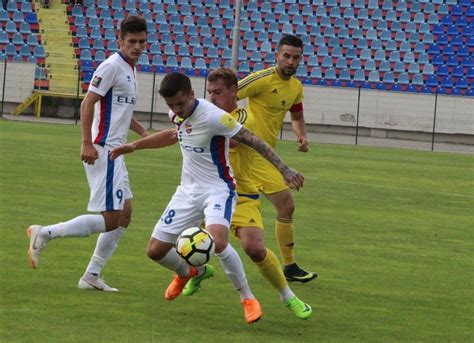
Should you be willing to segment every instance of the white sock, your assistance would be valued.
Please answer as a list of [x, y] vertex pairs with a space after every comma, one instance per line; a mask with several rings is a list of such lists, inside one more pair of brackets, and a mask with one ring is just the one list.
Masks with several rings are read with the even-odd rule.
[[174, 248], [172, 248], [161, 260], [157, 261], [160, 265], [177, 273], [180, 277], [184, 277], [188, 275], [190, 270], [190, 266], [180, 257], [179, 256]]
[[280, 290], [280, 297], [282, 302], [285, 303], [292, 297], [295, 295], [289, 287], [290, 286], [286, 286], [286, 287]]
[[104, 217], [100, 215], [82, 215], [75, 218], [69, 221], [43, 227], [41, 231], [42, 236], [47, 239], [53, 239], [59, 237], [84, 237], [94, 233], [105, 232], [106, 230]]
[[100, 275], [105, 266], [117, 248], [122, 235], [125, 231], [126, 228], [119, 226], [118, 228], [112, 231], [101, 233], [98, 238], [97, 243], [93, 255], [87, 268], [85, 273]]
[[228, 276], [234, 287], [239, 293], [241, 300], [246, 299], [254, 299], [254, 295], [252, 293], [250, 289], [247, 281], [246, 276], [242, 262], [238, 254], [232, 246], [229, 243], [226, 248], [221, 252], [215, 255], [220, 259], [220, 262], [227, 276]]

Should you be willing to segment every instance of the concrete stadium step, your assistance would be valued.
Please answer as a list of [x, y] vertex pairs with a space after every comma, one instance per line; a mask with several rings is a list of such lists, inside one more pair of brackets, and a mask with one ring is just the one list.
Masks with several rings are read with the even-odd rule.
[[65, 85], [72, 85], [73, 82], [77, 82], [78, 77], [76, 76], [78, 75], [73, 75], [54, 73], [55, 74], [49, 73], [48, 76], [48, 78], [56, 83], [62, 84]]
[[[69, 86], [51, 85], [50, 87], [50, 91], [57, 93], [64, 94], [77, 94], [78, 90], [77, 86], [75, 87]], [[79, 88], [79, 94], [82, 94], [80, 87]]]
[[78, 74], [76, 57], [74, 53], [66, 10], [67, 6], [60, 1], [53, 0], [49, 8], [45, 9], [39, 4], [39, 0], [35, 0], [38, 9], [38, 19], [43, 41], [47, 55], [45, 63], [48, 69], [49, 87], [50, 91], [59, 92], [76, 93], [78, 85]]

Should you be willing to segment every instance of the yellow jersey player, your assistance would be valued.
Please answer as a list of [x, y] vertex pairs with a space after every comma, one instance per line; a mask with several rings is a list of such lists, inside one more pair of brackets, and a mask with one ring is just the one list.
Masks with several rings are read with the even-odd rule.
[[[252, 168], [253, 160], [258, 154], [255, 150], [244, 144], [238, 144], [232, 140], [229, 155], [231, 164], [237, 184], [238, 201], [232, 220], [231, 228], [235, 236], [239, 238], [242, 246], [247, 254], [257, 266], [262, 274], [269, 282], [275, 288], [279, 291], [282, 302], [299, 318], [306, 319], [312, 314], [311, 306], [298, 299], [289, 287], [282, 270], [278, 259], [272, 251], [264, 246], [264, 238], [263, 223], [260, 210], [259, 191], [255, 182]], [[228, 68], [219, 68], [209, 73], [207, 89], [211, 102], [229, 113], [247, 129], [252, 132], [254, 128], [253, 117], [248, 115], [245, 109], [238, 107], [236, 98], [237, 86], [237, 78], [233, 70]], [[195, 277], [188, 282], [183, 291], [183, 295], [192, 295], [198, 290], [204, 277]]]
[[[301, 60], [303, 51], [303, 43], [297, 36], [285, 35], [280, 39], [276, 56], [276, 66], [251, 74], [239, 82], [237, 95], [237, 99], [247, 99], [247, 110], [254, 115], [255, 123], [255, 134], [274, 148], [285, 116], [288, 111], [291, 113], [292, 127], [297, 136], [299, 144], [299, 151], [307, 152], [308, 148], [302, 102], [303, 98], [303, 90], [301, 82], [294, 77], [297, 68]], [[277, 215], [275, 228], [279, 248], [285, 264], [284, 271], [285, 277], [289, 281], [307, 282], [316, 278], [318, 274], [304, 271], [296, 264], [294, 256], [294, 231], [293, 222], [294, 204], [291, 192], [275, 168], [259, 156], [255, 156], [252, 166], [255, 171], [255, 177], [259, 190], [265, 194], [277, 210]]]

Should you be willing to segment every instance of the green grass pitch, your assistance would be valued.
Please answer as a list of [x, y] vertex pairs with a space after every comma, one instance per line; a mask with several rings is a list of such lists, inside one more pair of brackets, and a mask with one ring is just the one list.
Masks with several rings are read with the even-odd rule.
[[[141, 151], [126, 157], [134, 196], [134, 211], [132, 223], [105, 271], [105, 279], [121, 291], [115, 294], [77, 290], [76, 285], [86, 266], [95, 245], [96, 237], [54, 240], [49, 243], [42, 256], [39, 270], [30, 270], [27, 261], [28, 240], [24, 231], [31, 224], [50, 224], [70, 219], [86, 212], [88, 189], [80, 157], [80, 126], [74, 126], [0, 121], [0, 330], [0, 342], [221, 342], [408, 342], [473, 342], [474, 335], [474, 155], [469, 155], [383, 148], [312, 144], [309, 154], [296, 153], [296, 142], [281, 142], [278, 147], [279, 155], [306, 176], [304, 189], [295, 193], [296, 257], [302, 267], [319, 272], [319, 279], [307, 284], [290, 284], [295, 293], [313, 306], [313, 316], [307, 321], [298, 320], [280, 303], [278, 294], [265, 281], [235, 240], [231, 240], [243, 259], [250, 284], [262, 305], [264, 316], [260, 322], [250, 326], [245, 323], [239, 299], [215, 257], [216, 276], [205, 283], [199, 293], [189, 298], [180, 297], [170, 303], [163, 299], [163, 294], [172, 274], [146, 258], [145, 248], [153, 227], [174, 191], [179, 179], [181, 158], [177, 146], [155, 151]], [[277, 253], [273, 224], [274, 210], [265, 200], [263, 205], [267, 245]]]

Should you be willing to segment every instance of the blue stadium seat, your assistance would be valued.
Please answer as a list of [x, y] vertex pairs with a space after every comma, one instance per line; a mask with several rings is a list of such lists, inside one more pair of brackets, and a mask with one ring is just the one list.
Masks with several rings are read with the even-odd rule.
[[380, 76], [378, 71], [377, 70], [373, 70], [371, 71], [370, 71], [368, 79], [369, 82], [379, 82], [380, 80]]
[[350, 70], [346, 68], [344, 69], [342, 69], [339, 74], [339, 79], [343, 81], [350, 81], [351, 79]]
[[163, 59], [161, 55], [154, 55], [152, 59], [152, 65], [155, 66], [164, 66], [164, 64]]
[[441, 86], [447, 88], [451, 88], [455, 85], [454, 84], [452, 77], [449, 75], [445, 75], [447, 76], [443, 76], [441, 82]]
[[432, 87], [438, 87], [438, 77], [435, 75], [429, 75], [426, 81], [426, 85]]
[[392, 62], [397, 62], [401, 61], [400, 52], [395, 50], [396, 51], [391, 51], [389, 57], [389, 61]]
[[31, 55], [30, 48], [30, 46], [26, 44], [24, 44], [20, 46], [20, 48], [19, 53], [21, 57], [27, 57]]
[[411, 52], [406, 52], [403, 58], [403, 61], [406, 63], [410, 63], [415, 62], [415, 56], [414, 52], [413, 52], [409, 51]]
[[6, 44], [10, 43], [9, 37], [8, 33], [5, 32], [0, 30], [0, 44]]
[[355, 58], [351, 61], [350, 68], [353, 70], [360, 70], [362, 69], [361, 60], [359, 58]]
[[410, 63], [408, 68], [408, 72], [414, 74], [416, 73], [417, 75], [420, 71], [420, 67], [418, 63], [414, 62], [412, 63]]
[[364, 70], [365, 69], [367, 71], [373, 71], [377, 69], [376, 66], [376, 64], [374, 60], [367, 60], [365, 64]]
[[[19, 32], [15, 32], [13, 35], [12, 40], [13, 44], [17, 45], [21, 45], [24, 44], [23, 35]], [[7, 35], [8, 37], [8, 34]]]
[[337, 59], [336, 64], [336, 68], [340, 69], [344, 69], [348, 67], [348, 64], [346, 58], [342, 57], [341, 57]]
[[113, 39], [115, 40], [109, 40], [107, 47], [107, 49], [111, 52], [115, 52], [119, 51], [119, 46], [117, 40]]
[[461, 65], [457, 65], [459, 66], [455, 66], [452, 71], [451, 74], [453, 77], [463, 77], [464, 75], [464, 67]]
[[38, 58], [44, 58], [46, 57], [46, 53], [44, 47], [42, 45], [38, 45], [34, 47], [34, 56], [36, 56]]
[[380, 72], [386, 72], [391, 71], [391, 63], [389, 61], [385, 61], [385, 60], [381, 62], [378, 69], [379, 69]]
[[[149, 58], [147, 54], [146, 53], [142, 53], [139, 58], [138, 63], [138, 64], [143, 65], [149, 65]], [[97, 60], [97, 55], [96, 58]]]
[[365, 77], [365, 72], [363, 70], [359, 69], [360, 70], [356, 70], [354, 76], [354, 81], [359, 82], [364, 82], [366, 80]]
[[469, 85], [467, 78], [463, 77], [459, 77], [456, 82], [456, 87], [459, 89], [466, 89], [470, 86]]
[[459, 64], [457, 56], [453, 55], [452, 56], [448, 56], [448, 58], [446, 60], [446, 65], [451, 66], [449, 67], [457, 66]]
[[434, 69], [433, 65], [429, 64], [425, 64], [423, 67], [423, 74], [426, 75], [434, 75]]
[[329, 80], [333, 80], [337, 79], [336, 73], [334, 68], [328, 68], [324, 74], [324, 78]]
[[332, 60], [333, 59], [329, 56], [324, 56], [322, 60], [321, 65], [322, 67], [329, 68], [333, 67]]
[[90, 50], [88, 49], [83, 49], [80, 54], [80, 59], [83, 60], [92, 60], [92, 55]]
[[444, 76], [449, 75], [449, 68], [448, 66], [443, 64], [444, 65], [440, 65], [437, 69], [437, 75], [440, 76]]
[[192, 55], [194, 57], [204, 57], [204, 52], [202, 47], [198, 46], [199, 47], [194, 47]]
[[198, 36], [191, 36], [191, 38], [189, 40], [189, 46], [195, 47], [197, 46], [201, 46], [201, 41], [200, 41]]
[[94, 60], [98, 62], [99, 63], [103, 63], [101, 62], [105, 61], [106, 57], [105, 52], [102, 50], [100, 50], [95, 53]]
[[410, 82], [408, 73], [404, 72], [403, 72], [398, 75], [397, 82], [400, 84], [409, 84], [409, 82]]
[[78, 42], [78, 47], [81, 49], [89, 49], [90, 47], [89, 39], [87, 38], [80, 38]]
[[394, 73], [391, 71], [387, 71], [389, 72], [384, 73], [383, 80], [384, 83], [388, 83], [391, 84], [395, 82], [395, 80]]
[[312, 68], [311, 72], [310, 77], [315, 78], [322, 78], [322, 75], [320, 67], [316, 66]]
[[331, 53], [331, 56], [334, 58], [338, 58], [343, 56], [343, 51], [342, 47], [338, 46], [334, 47]]
[[[307, 77], [308, 75], [308, 71], [306, 66], [302, 65], [301, 65], [299, 66], [298, 66], [296, 74], [297, 77]], [[255, 71], [255, 68], [254, 69]]]
[[396, 72], [401, 73], [406, 71], [405, 68], [405, 63], [400, 61], [398, 62], [396, 62], [394, 68], [394, 72]]

